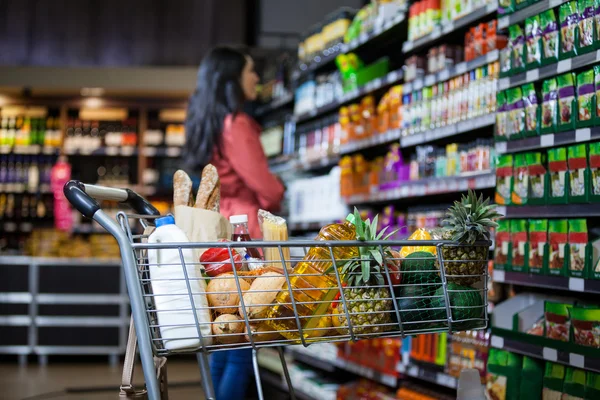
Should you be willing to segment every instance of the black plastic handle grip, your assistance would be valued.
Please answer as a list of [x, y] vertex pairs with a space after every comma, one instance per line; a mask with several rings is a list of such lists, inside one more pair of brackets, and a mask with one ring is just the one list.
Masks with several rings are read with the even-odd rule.
[[[86, 217], [92, 218], [96, 211], [100, 210], [100, 206], [96, 200], [86, 192], [85, 185], [78, 181], [73, 180], [66, 183], [63, 189], [65, 196], [74, 207]], [[130, 189], [117, 189], [126, 194], [126, 199], [121, 202], [127, 204], [138, 214], [152, 216], [159, 216], [160, 212], [145, 199], [135, 192]], [[98, 190], [102, 187], [96, 187]]]
[[84, 216], [91, 219], [100, 208], [99, 203], [85, 192], [85, 186], [81, 182], [73, 180], [66, 183], [63, 189], [63, 192], [68, 201]]

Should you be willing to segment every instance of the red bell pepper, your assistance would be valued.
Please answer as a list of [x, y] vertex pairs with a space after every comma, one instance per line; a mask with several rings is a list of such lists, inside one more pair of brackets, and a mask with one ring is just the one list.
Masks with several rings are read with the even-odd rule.
[[243, 258], [238, 252], [233, 249], [231, 250], [233, 254], [233, 264], [230, 257], [228, 248], [208, 248], [200, 257], [200, 262], [204, 267], [207, 275], [213, 277], [224, 273], [233, 271], [233, 265], [235, 265], [236, 270], [241, 270]]

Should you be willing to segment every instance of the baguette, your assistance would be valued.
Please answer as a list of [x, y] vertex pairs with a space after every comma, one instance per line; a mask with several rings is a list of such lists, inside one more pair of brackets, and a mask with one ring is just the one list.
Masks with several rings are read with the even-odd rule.
[[189, 205], [192, 195], [192, 181], [190, 177], [182, 170], [177, 170], [173, 177], [173, 202], [174, 206], [185, 205], [185, 206]]
[[220, 212], [220, 181], [217, 181], [217, 185], [216, 185], [215, 189], [211, 195], [208, 200], [208, 203], [206, 209], [212, 211], [216, 212]]
[[[218, 190], [220, 191], [220, 184], [218, 172], [212, 164], [208, 164], [203, 170], [200, 184], [196, 198], [195, 204], [194, 208], [211, 209], [209, 207], [211, 196], [217, 196], [214, 192]], [[213, 198], [212, 205], [214, 205], [216, 198]], [[218, 196], [220, 201], [220, 193]]]

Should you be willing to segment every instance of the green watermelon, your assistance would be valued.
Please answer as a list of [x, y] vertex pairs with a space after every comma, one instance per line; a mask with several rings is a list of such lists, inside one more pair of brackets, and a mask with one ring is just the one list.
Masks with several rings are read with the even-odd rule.
[[402, 284], [411, 284], [434, 283], [441, 282], [440, 278], [438, 274], [438, 270], [435, 265], [436, 258], [432, 253], [421, 251], [420, 251], [409, 254], [406, 258], [402, 260]]
[[[429, 328], [431, 319], [436, 319], [434, 311], [431, 307], [430, 297], [435, 293], [436, 289], [439, 284], [417, 285], [404, 285], [403, 281], [403, 285], [397, 295], [397, 303], [400, 317], [405, 331]], [[418, 322], [423, 320], [423, 323], [414, 323], [404, 324], [408, 322]], [[422, 296], [421, 298], [412, 298]]]
[[[473, 288], [468, 286], [462, 286], [449, 281], [447, 288], [448, 288], [448, 295], [452, 309], [452, 316], [453, 320], [456, 324], [453, 323], [453, 328], [460, 329], [466, 329], [469, 327], [476, 327], [482, 325], [482, 321], [473, 321], [459, 322], [469, 319], [480, 318], [484, 315], [483, 300], [479, 290]], [[434, 311], [439, 319], [446, 318], [447, 314], [445, 308], [445, 301], [443, 287], [440, 286], [435, 292], [431, 300], [431, 307], [440, 307], [440, 309]]]

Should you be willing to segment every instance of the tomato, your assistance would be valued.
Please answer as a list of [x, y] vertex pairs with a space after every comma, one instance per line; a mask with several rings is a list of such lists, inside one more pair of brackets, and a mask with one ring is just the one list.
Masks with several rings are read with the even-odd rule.
[[[232, 262], [227, 248], [208, 248], [200, 257], [200, 262], [204, 267], [207, 275], [212, 277], [224, 273], [233, 271]], [[233, 256], [233, 265], [235, 265], [236, 270], [240, 270], [242, 267], [243, 257], [232, 248]]]

